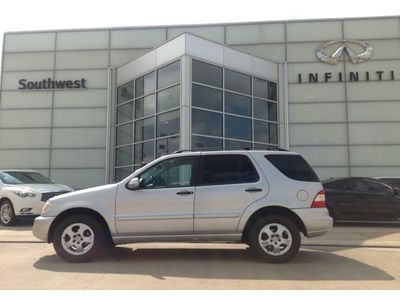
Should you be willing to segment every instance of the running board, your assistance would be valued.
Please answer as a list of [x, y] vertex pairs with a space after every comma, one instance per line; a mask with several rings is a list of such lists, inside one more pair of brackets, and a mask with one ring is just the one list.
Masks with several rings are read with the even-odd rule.
[[123, 244], [145, 242], [240, 242], [242, 239], [242, 234], [238, 233], [232, 234], [200, 234], [192, 235], [188, 234], [178, 235], [161, 235], [123, 236], [116, 236], [112, 238], [115, 244]]

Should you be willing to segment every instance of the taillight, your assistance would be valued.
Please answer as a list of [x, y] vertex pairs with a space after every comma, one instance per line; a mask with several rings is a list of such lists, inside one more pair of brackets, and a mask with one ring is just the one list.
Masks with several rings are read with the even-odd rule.
[[324, 208], [325, 206], [325, 191], [323, 190], [321, 190], [315, 197], [311, 205], [311, 208]]

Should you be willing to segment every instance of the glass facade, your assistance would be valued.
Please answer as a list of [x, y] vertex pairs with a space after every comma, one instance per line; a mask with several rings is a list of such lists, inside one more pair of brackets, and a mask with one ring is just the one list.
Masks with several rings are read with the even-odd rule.
[[179, 149], [180, 139], [180, 109], [181, 97], [180, 93], [181, 73], [180, 61], [176, 61], [165, 66], [148, 73], [133, 80], [117, 88], [116, 131], [115, 166], [115, 181], [118, 181], [126, 177], [143, 164], [151, 161], [157, 157], [167, 154]]
[[191, 119], [192, 125], [192, 150], [211, 150], [252, 148], [257, 149], [273, 149], [278, 148], [278, 106], [277, 83], [219, 66], [192, 59], [192, 115]]

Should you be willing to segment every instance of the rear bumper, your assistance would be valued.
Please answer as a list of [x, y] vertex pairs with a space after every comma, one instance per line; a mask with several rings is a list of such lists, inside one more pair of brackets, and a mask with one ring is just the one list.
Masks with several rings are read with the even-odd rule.
[[300, 218], [303, 222], [305, 226], [306, 232], [307, 237], [313, 237], [320, 236], [326, 233], [332, 229], [333, 225], [333, 219], [329, 216], [327, 208], [303, 208], [301, 209], [292, 209]]
[[55, 218], [56, 217], [46, 217], [38, 216], [34, 221], [33, 227], [32, 230], [34, 236], [39, 239], [46, 242], [49, 242], [49, 230], [51, 225]]

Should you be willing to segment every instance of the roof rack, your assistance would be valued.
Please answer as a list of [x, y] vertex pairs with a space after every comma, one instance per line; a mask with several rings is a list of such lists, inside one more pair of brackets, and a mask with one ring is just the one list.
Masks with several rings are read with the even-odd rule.
[[290, 151], [287, 149], [282, 148], [276, 147], [278, 148], [264, 149], [254, 149], [254, 147], [211, 147], [207, 148], [185, 149], [177, 150], [171, 153], [173, 154], [177, 154], [185, 152], [204, 151], [217, 151], [222, 150], [220, 151], [229, 150], [244, 150], [248, 151], [255, 150], [277, 151]]

